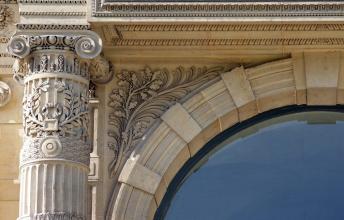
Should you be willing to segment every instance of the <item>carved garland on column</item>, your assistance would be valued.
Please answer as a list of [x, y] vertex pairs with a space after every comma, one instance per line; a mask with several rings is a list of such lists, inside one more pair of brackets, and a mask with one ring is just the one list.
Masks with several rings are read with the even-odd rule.
[[219, 77], [219, 74], [228, 70], [227, 67], [200, 68], [192, 67], [188, 69], [181, 67], [177, 68], [174, 72], [170, 73], [165, 69], [152, 70], [148, 67], [138, 72], [132, 71], [123, 71], [117, 75], [118, 81], [118, 87], [110, 93], [108, 106], [112, 109], [109, 114], [109, 126], [108, 135], [111, 140], [107, 146], [115, 153], [115, 157], [109, 167], [110, 176], [116, 176], [130, 154], [139, 141], [143, 139], [145, 134], [156, 119], [160, 117], [167, 109], [177, 101], [184, 97], [191, 92], [208, 82], [214, 80]]
[[[10, 54], [17, 57], [14, 67], [15, 78], [24, 85], [23, 111], [24, 139], [20, 157], [21, 191], [19, 219], [23, 219], [29, 217], [33, 219], [86, 219], [86, 202], [87, 176], [91, 149], [88, 131], [89, 112], [88, 108], [89, 102], [89, 83], [93, 71], [105, 71], [97, 78], [97, 82], [107, 81], [101, 78], [111, 72], [105, 69], [110, 65], [101, 66], [107, 63], [101, 57], [93, 61], [90, 60], [98, 56], [101, 50], [101, 41], [98, 35], [90, 31], [74, 32], [64, 35], [19, 33], [11, 38], [8, 47]], [[27, 208], [33, 205], [32, 200], [37, 204], [37, 209]], [[32, 193], [40, 191], [45, 193]], [[40, 176], [45, 178], [36, 178]]]
[[[94, 39], [80, 35], [52, 35], [26, 36], [25, 35], [13, 37], [9, 45], [9, 51], [13, 54], [22, 59], [16, 59], [14, 67], [14, 76], [20, 83], [25, 84], [25, 95], [23, 99], [23, 111], [24, 129], [26, 136], [21, 155], [21, 164], [34, 160], [54, 157], [79, 162], [84, 164], [88, 164], [90, 148], [88, 138], [87, 126], [88, 122], [88, 89], [82, 88], [89, 83], [90, 73], [90, 63], [87, 59], [91, 58], [96, 54], [100, 54], [100, 46]], [[88, 145], [82, 149], [79, 147], [84, 145]], [[74, 52], [79, 55], [77, 57]]]

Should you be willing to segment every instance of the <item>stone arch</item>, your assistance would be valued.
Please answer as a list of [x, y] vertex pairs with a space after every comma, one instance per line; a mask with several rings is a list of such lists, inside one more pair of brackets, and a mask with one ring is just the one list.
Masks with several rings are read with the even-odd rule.
[[291, 105], [331, 105], [344, 104], [344, 71], [341, 67], [343, 60], [340, 52], [319, 53], [303, 53], [295, 54], [290, 58], [271, 62], [247, 69], [240, 67], [234, 69], [221, 75], [221, 80], [214, 83], [183, 102], [177, 103], [165, 112], [161, 117], [158, 126], [146, 138], [142, 146], [136, 148], [133, 154], [127, 161], [119, 177], [121, 185], [113, 208], [112, 219], [119, 220], [152, 220], [157, 208], [161, 202], [171, 181], [187, 160], [194, 156], [206, 143], [226, 129], [238, 123], [268, 110]]

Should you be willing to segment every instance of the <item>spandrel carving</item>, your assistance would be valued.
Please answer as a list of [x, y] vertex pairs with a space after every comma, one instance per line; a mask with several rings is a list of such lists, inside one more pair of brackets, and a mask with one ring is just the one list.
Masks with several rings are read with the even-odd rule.
[[204, 84], [219, 77], [219, 74], [227, 70], [227, 67], [219, 67], [209, 68], [205, 67], [199, 68], [193, 67], [186, 69], [182, 67], [177, 68], [174, 72], [170, 73], [165, 69], [160, 69], [154, 70], [148, 67], [138, 72], [132, 71], [123, 71], [117, 75], [118, 81], [117, 87], [113, 89], [109, 96], [109, 100], [108, 105], [111, 110], [109, 116], [109, 126], [108, 135], [111, 141], [108, 143], [108, 147], [114, 152], [115, 158], [109, 166], [109, 171], [112, 176], [116, 176], [120, 167], [122, 166], [136, 145], [143, 137], [146, 132], [155, 120], [161, 116], [166, 109], [180, 99]]

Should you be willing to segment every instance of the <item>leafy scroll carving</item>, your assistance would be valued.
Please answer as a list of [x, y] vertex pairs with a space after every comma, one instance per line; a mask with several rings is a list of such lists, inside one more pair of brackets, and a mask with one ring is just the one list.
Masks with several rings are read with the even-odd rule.
[[120, 168], [142, 138], [156, 119], [160, 117], [170, 106], [191, 92], [210, 81], [218, 78], [219, 74], [229, 69], [222, 66], [210, 68], [204, 67], [200, 68], [192, 67], [188, 69], [181, 67], [170, 73], [168, 70], [164, 69], [153, 70], [148, 67], [137, 72], [124, 70], [116, 76], [118, 78], [117, 87], [110, 93], [108, 106], [112, 109], [109, 114], [109, 126], [108, 135], [111, 140], [107, 146], [116, 154], [109, 167], [110, 176], [116, 176]]

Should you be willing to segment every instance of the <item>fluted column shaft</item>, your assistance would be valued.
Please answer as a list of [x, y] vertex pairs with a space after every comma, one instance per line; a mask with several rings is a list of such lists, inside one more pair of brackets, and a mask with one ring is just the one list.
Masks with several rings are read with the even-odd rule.
[[89, 170], [89, 155], [91, 151], [88, 129], [88, 105], [89, 73], [90, 59], [95, 57], [99, 54], [101, 47], [100, 39], [92, 32], [65, 35], [15, 35], [10, 42], [8, 49], [13, 55], [18, 57], [15, 66], [15, 78], [24, 85], [23, 112], [24, 138], [20, 158], [20, 193], [19, 220], [85, 220], [87, 215], [87, 178]]

